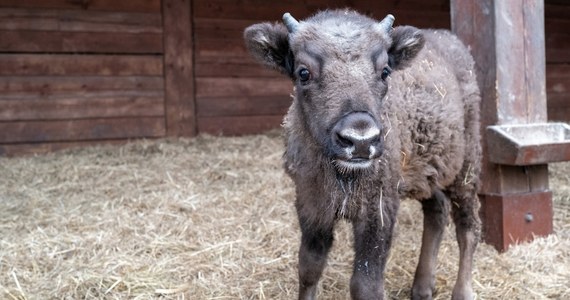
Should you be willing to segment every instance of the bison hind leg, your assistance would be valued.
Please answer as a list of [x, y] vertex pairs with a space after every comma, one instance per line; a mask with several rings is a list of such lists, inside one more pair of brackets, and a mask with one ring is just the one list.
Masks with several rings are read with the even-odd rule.
[[420, 256], [414, 279], [412, 290], [412, 299], [432, 299], [432, 294], [435, 289], [435, 272], [438, 254], [445, 228], [448, 224], [450, 205], [448, 200], [440, 190], [436, 190], [430, 199], [421, 201], [424, 218], [424, 227], [422, 237], [422, 243]]
[[481, 226], [481, 222], [479, 216], [480, 203], [477, 195], [479, 171], [471, 168], [472, 164], [466, 162], [459, 177], [456, 181], [446, 192], [451, 202], [452, 216], [456, 229], [456, 236], [459, 247], [459, 266], [457, 279], [453, 290], [452, 297], [453, 300], [465, 299], [469, 300], [474, 299], [472, 287], [472, 273], [473, 257], [480, 238]]

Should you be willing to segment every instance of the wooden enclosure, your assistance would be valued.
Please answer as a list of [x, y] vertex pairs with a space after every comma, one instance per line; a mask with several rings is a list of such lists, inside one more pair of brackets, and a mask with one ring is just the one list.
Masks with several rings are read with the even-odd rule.
[[[195, 0], [0, 0], [0, 156], [50, 151], [71, 146], [170, 136], [193, 136], [200, 133], [231, 135], [257, 133], [279, 126], [289, 104], [292, 84], [278, 73], [260, 67], [247, 55], [242, 38], [243, 29], [253, 23], [263, 21], [279, 21], [283, 12], [289, 11], [300, 20], [320, 9], [351, 7], [377, 18], [393, 13], [396, 17], [396, 24], [408, 24], [420, 27], [450, 28], [450, 5], [448, 0], [388, 0], [384, 1], [344, 0], [293, 0], [281, 1], [247, 0], [243, 1], [223, 0], [199, 1]], [[548, 111], [550, 120], [570, 121], [570, 31], [570, 6], [563, 1], [549, 0], [545, 4]]]

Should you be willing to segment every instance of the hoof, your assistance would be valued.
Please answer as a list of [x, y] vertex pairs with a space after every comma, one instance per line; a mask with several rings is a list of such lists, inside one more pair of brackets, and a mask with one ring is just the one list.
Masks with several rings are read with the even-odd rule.
[[465, 288], [461, 289], [455, 288], [453, 291], [452, 296], [452, 300], [471, 300], [475, 299], [474, 296], [474, 294], [471, 288]]

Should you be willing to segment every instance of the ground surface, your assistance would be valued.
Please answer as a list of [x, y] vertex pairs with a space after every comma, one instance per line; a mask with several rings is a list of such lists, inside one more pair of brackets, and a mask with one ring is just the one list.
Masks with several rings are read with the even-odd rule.
[[[122, 146], [105, 146], [25, 158], [0, 158], [0, 299], [294, 299], [297, 290], [296, 275], [296, 255], [299, 237], [298, 227], [292, 203], [294, 195], [292, 184], [281, 169], [282, 143], [277, 133], [237, 138], [200, 137], [190, 140], [141, 141]], [[555, 235], [515, 247], [501, 255], [488, 245], [480, 245], [475, 259], [474, 286], [478, 299], [570, 299], [570, 163], [550, 165], [551, 187], [554, 193]], [[404, 201], [398, 219], [398, 233], [387, 268], [386, 292], [389, 299], [408, 299], [419, 250], [422, 219], [419, 205], [414, 201]], [[352, 257], [350, 227], [342, 222], [336, 230], [336, 242], [319, 288], [320, 299], [347, 299]], [[457, 250], [451, 225], [441, 248], [437, 279], [437, 299], [449, 299], [457, 268]]]

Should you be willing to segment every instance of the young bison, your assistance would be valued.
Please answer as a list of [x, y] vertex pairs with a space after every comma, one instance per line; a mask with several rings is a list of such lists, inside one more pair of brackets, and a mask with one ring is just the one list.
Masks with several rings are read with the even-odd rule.
[[353, 299], [384, 299], [384, 270], [390, 247], [400, 199], [408, 197], [420, 200], [423, 208], [424, 224], [421, 252], [412, 290], [412, 299], [431, 299], [435, 284], [435, 269], [438, 250], [451, 207], [460, 252], [458, 277], [453, 292], [453, 299], [472, 299], [471, 274], [473, 256], [480, 233], [477, 191], [480, 166], [479, 104], [480, 99], [473, 69], [474, 63], [465, 46], [447, 30], [422, 30], [409, 26], [392, 27], [394, 16], [388, 15], [381, 23], [349, 10], [323, 11], [299, 23], [289, 14], [284, 15], [284, 25], [267, 23], [255, 24], [246, 29], [244, 35], [248, 49], [257, 60], [288, 75], [295, 82], [294, 98], [284, 122], [286, 149], [284, 156], [284, 167], [296, 185], [296, 207], [302, 235], [299, 256], [299, 299], [315, 299], [317, 284], [333, 241], [333, 228], [338, 219], [345, 218], [353, 223], [355, 256], [350, 292]]

